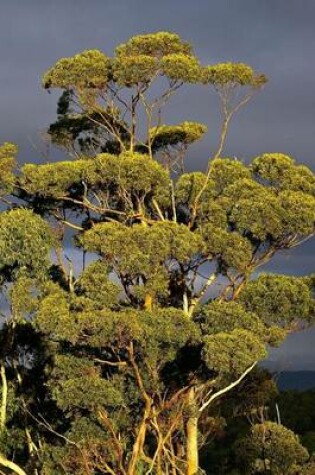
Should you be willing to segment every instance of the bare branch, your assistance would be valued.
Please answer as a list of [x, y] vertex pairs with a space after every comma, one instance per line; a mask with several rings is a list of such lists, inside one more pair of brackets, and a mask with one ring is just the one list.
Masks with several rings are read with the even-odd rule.
[[11, 470], [18, 475], [27, 475], [25, 471], [15, 463], [13, 461], [9, 461], [4, 455], [0, 454], [0, 465]]
[[258, 362], [259, 361], [255, 361], [252, 365], [245, 370], [238, 379], [234, 381], [230, 384], [229, 385], [213, 394], [199, 409], [199, 412], [202, 413], [212, 402], [228, 392], [238, 385], [253, 369], [256, 366]]

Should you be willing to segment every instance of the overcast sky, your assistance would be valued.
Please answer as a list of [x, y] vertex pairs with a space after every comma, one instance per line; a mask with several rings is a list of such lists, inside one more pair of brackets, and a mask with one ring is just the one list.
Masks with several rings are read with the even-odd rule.
[[[42, 90], [40, 83], [42, 74], [60, 57], [72, 55], [85, 49], [98, 48], [110, 55], [116, 45], [136, 34], [165, 30], [176, 32], [194, 45], [196, 53], [204, 64], [220, 61], [244, 61], [267, 75], [270, 81], [266, 88], [237, 116], [231, 128], [225, 154], [247, 160], [263, 152], [284, 152], [315, 169], [315, 0], [49, 0], [0, 0], [0, 142], [13, 141], [20, 146], [20, 161], [42, 161], [40, 152], [33, 144], [40, 144], [40, 133], [55, 119], [56, 95]], [[173, 102], [168, 110], [168, 121], [195, 120], [207, 123], [210, 131], [204, 141], [194, 148], [189, 157], [197, 168], [202, 168], [215, 147], [218, 129], [217, 104], [214, 97], [203, 88], [186, 88]], [[315, 369], [315, 331], [290, 338], [281, 351], [281, 360], [291, 367]], [[270, 266], [271, 271], [302, 275], [315, 271], [315, 240], [279, 257]]]

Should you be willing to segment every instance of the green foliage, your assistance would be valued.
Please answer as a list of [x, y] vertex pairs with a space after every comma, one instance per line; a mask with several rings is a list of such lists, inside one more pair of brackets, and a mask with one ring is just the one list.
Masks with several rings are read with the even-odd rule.
[[53, 340], [59, 339], [62, 334], [67, 338], [68, 334], [70, 339], [73, 334], [73, 324], [74, 322], [70, 315], [70, 304], [66, 292], [61, 289], [57, 284], [50, 283], [44, 290], [36, 317], [35, 324], [39, 327], [41, 332], [49, 334]]
[[38, 282], [30, 277], [26, 276], [22, 273], [17, 279], [12, 286], [9, 293], [12, 309], [13, 317], [17, 320], [32, 317], [37, 309], [38, 303], [36, 295]]
[[93, 363], [87, 359], [72, 356], [58, 355], [55, 361], [54, 369], [51, 376], [52, 395], [60, 408], [68, 412], [69, 410], [73, 411], [78, 410], [84, 411], [84, 409], [95, 410], [104, 406], [110, 407], [120, 406], [123, 402], [123, 396], [113, 381], [100, 378], [100, 368], [95, 367]]
[[236, 302], [222, 302], [214, 301], [203, 306], [201, 310], [201, 315], [198, 316], [197, 321], [200, 322], [202, 330], [206, 335], [219, 333], [222, 332], [230, 332], [236, 329], [243, 329], [251, 331], [258, 336], [263, 336], [265, 331], [265, 327], [262, 321], [253, 313], [247, 312], [241, 304]]
[[163, 75], [167, 76], [170, 80], [175, 82], [196, 83], [200, 81], [201, 72], [201, 68], [198, 59], [194, 57], [185, 55], [180, 53], [175, 54], [171, 54], [163, 57], [161, 63], [162, 67]]
[[251, 243], [245, 238], [244, 238], [235, 232], [230, 232], [215, 225], [215, 224], [207, 224], [202, 227], [201, 234], [205, 242], [207, 254], [220, 260], [220, 266], [224, 275], [225, 270], [230, 268], [242, 271], [246, 271], [251, 262], [253, 250]]
[[200, 325], [202, 332], [205, 336], [204, 358], [210, 368], [216, 369], [221, 371], [223, 367], [229, 372], [240, 374], [256, 360], [262, 358], [266, 355], [265, 342], [272, 346], [276, 345], [284, 339], [286, 332], [276, 327], [269, 327], [253, 312], [246, 311], [241, 304], [233, 301], [220, 303], [216, 300], [203, 306], [195, 318], [196, 322]]
[[159, 150], [171, 146], [176, 146], [181, 145], [187, 146], [193, 143], [201, 138], [206, 132], [208, 128], [204, 125], [199, 123], [186, 121], [177, 125], [165, 125], [153, 127], [150, 131], [150, 135], [152, 142], [152, 147], [157, 150]]
[[178, 203], [191, 205], [195, 202], [196, 197], [203, 187], [206, 186], [204, 193], [204, 200], [210, 201], [214, 194], [213, 185], [213, 181], [206, 183], [206, 177], [204, 173], [200, 172], [194, 172], [181, 175], [176, 183], [176, 187], [175, 192]]
[[305, 283], [302, 278], [293, 277], [282, 275], [271, 275], [265, 274], [260, 276], [256, 279], [247, 283], [240, 297], [240, 299], [248, 311], [254, 312], [265, 322], [269, 324], [282, 325], [287, 325], [299, 319], [309, 320], [315, 316], [311, 312], [313, 309], [313, 297], [309, 287]]
[[146, 227], [139, 225], [128, 227], [119, 223], [103, 223], [95, 225], [92, 229], [85, 232], [79, 240], [87, 251], [99, 253], [114, 270], [118, 276], [128, 275], [133, 282], [139, 282], [140, 278], [146, 289], [153, 293], [157, 292], [164, 293], [167, 289], [168, 276], [167, 269], [172, 265], [174, 260], [182, 264], [188, 263], [191, 259], [203, 249], [203, 242], [199, 236], [189, 231], [186, 226], [164, 221], [156, 223], [152, 226]]
[[54, 240], [49, 226], [45, 221], [30, 210], [24, 209], [15, 209], [13, 210], [4, 212], [0, 214], [0, 268], [8, 267], [33, 274], [43, 271], [47, 268], [49, 261], [49, 252]]
[[248, 199], [252, 196], [260, 196], [264, 199], [267, 191], [265, 187], [261, 184], [253, 180], [252, 177], [246, 177], [242, 178], [238, 178], [232, 183], [226, 187], [223, 194], [225, 198], [232, 202], [236, 203], [240, 200], [244, 199], [244, 200]]
[[[315, 218], [315, 205], [314, 198], [311, 192], [311, 171], [304, 167], [304, 176], [310, 178], [301, 184], [301, 180], [289, 182], [279, 190], [275, 187], [273, 182], [266, 183], [266, 176], [257, 174], [255, 170], [259, 159], [254, 160], [252, 166], [247, 167], [237, 160], [223, 159], [215, 159], [210, 164], [208, 181], [203, 173], [197, 172], [182, 175], [176, 185], [176, 196], [178, 203], [183, 204], [190, 209], [194, 209], [198, 195], [202, 193], [198, 205], [198, 219], [202, 234], [211, 237], [214, 242], [218, 227], [230, 232], [231, 228], [250, 240], [256, 246], [258, 242], [277, 242], [279, 246], [289, 247], [302, 237], [313, 233]], [[224, 241], [222, 229], [217, 241]], [[208, 223], [214, 225], [215, 229], [208, 228]], [[290, 159], [286, 158], [285, 163]]]
[[88, 88], [104, 88], [109, 80], [110, 72], [110, 60], [103, 53], [98, 50], [88, 50], [69, 58], [65, 58], [61, 59], [48, 71], [44, 74], [42, 81], [43, 86], [48, 89], [53, 87], [64, 88], [78, 88], [80, 91]]
[[256, 361], [265, 358], [267, 354], [265, 346], [257, 335], [248, 330], [237, 328], [229, 332], [219, 332], [213, 335], [206, 336], [204, 339], [203, 358], [208, 368], [220, 374], [233, 375], [234, 377], [239, 376]]
[[167, 76], [170, 80], [177, 81], [193, 82], [199, 79], [200, 73], [200, 68], [198, 60], [192, 55], [192, 51], [189, 45], [181, 40], [179, 36], [175, 34], [165, 32], [155, 33], [156, 34], [140, 35], [134, 37], [126, 43], [121, 45], [116, 48], [116, 58], [114, 62], [114, 79], [121, 85], [129, 86], [133, 84], [146, 83], [153, 79], [158, 74]]
[[[281, 417], [286, 426], [300, 436], [303, 444], [309, 451], [311, 453], [315, 452], [314, 435], [315, 419], [314, 396], [314, 390], [300, 391], [291, 390], [289, 391], [282, 391], [276, 399], [279, 409], [281, 413]], [[272, 413], [272, 417], [274, 417], [274, 413]]]
[[249, 169], [242, 163], [240, 161], [227, 158], [218, 158], [211, 161], [210, 166], [210, 176], [215, 185], [215, 190], [218, 195], [222, 193], [228, 186], [233, 184], [238, 180], [249, 178], [251, 177], [251, 173]]
[[0, 194], [6, 194], [12, 192], [14, 185], [15, 181], [14, 170], [16, 165], [16, 161], [15, 157], [18, 151], [17, 146], [11, 143], [5, 142], [0, 147]]
[[117, 304], [120, 287], [110, 280], [109, 271], [108, 267], [101, 261], [96, 261], [87, 267], [80, 276], [76, 283], [76, 293], [83, 299], [84, 307], [90, 307], [101, 310], [103, 308], [111, 308], [116, 306]]
[[284, 228], [288, 234], [292, 234], [305, 235], [313, 233], [315, 218], [315, 198], [302, 192], [293, 192], [287, 191], [279, 194], [279, 198], [282, 206], [286, 213], [283, 219], [283, 224]]
[[94, 156], [98, 153], [104, 152], [118, 154], [122, 151], [121, 145], [117, 139], [112, 137], [110, 131], [106, 126], [107, 122], [109, 127], [117, 128], [123, 143], [128, 143], [129, 135], [126, 122], [121, 119], [119, 109], [107, 106], [105, 110], [85, 111], [78, 111], [75, 106], [75, 94], [74, 90], [65, 89], [58, 100], [57, 112], [58, 116], [56, 121], [49, 126], [48, 133], [52, 143], [61, 148], [75, 157], [82, 156]]
[[37, 194], [43, 197], [54, 197], [59, 198], [67, 194], [69, 190], [80, 183], [84, 177], [84, 171], [88, 164], [83, 160], [77, 161], [67, 161], [41, 165], [29, 164], [24, 165], [22, 169], [22, 174], [21, 185], [26, 192], [30, 194]]
[[151, 78], [158, 73], [159, 65], [157, 60], [153, 57], [145, 55], [139, 55], [135, 56], [121, 56], [116, 59], [113, 64], [113, 76], [118, 85], [123, 86], [129, 87], [133, 85], [150, 82]]
[[260, 473], [264, 471], [268, 471], [274, 475], [286, 475], [290, 473], [294, 473], [293, 470], [299, 465], [307, 461], [309, 455], [306, 449], [301, 445], [297, 436], [291, 431], [282, 425], [271, 422], [265, 422], [267, 423], [254, 425], [251, 431], [251, 435], [239, 443], [238, 451], [239, 455], [239, 459], [246, 461], [249, 467], [250, 473]]
[[116, 51], [117, 56], [130, 56], [145, 55], [158, 58], [171, 54], [181, 53], [187, 55], [192, 55], [192, 47], [186, 42], [182, 41], [179, 35], [168, 32], [156, 32], [158, 33], [140, 35], [134, 36], [125, 43], [118, 46], [115, 51]]
[[[110, 58], [98, 50], [88, 50], [68, 58], [62, 58], [44, 74], [42, 82], [46, 89], [59, 88], [64, 90], [58, 104], [58, 119], [50, 128], [49, 132], [53, 143], [77, 154], [107, 151], [118, 153], [124, 150], [149, 150], [150, 154], [154, 151], [149, 145], [150, 130], [155, 127], [156, 120], [152, 121], [158, 107], [169, 99], [174, 91], [185, 83], [202, 82], [203, 70], [191, 47], [176, 34], [164, 32], [135, 36], [116, 48], [114, 57]], [[145, 141], [138, 135], [138, 110], [141, 103], [147, 116], [148, 135]], [[155, 98], [147, 97], [146, 92], [157, 79], [162, 85], [163, 93]]]
[[90, 159], [60, 162], [53, 164], [38, 165], [28, 164], [24, 165], [22, 171], [21, 188], [30, 195], [38, 195], [43, 198], [63, 199], [70, 197], [82, 197], [85, 192], [84, 184], [89, 190], [99, 190], [111, 192], [111, 204], [118, 201], [129, 209], [132, 205], [132, 200], [137, 198], [141, 202], [154, 196], [159, 203], [167, 203], [169, 199], [169, 176], [167, 171], [160, 165], [145, 155], [135, 154], [123, 154], [118, 157], [110, 154], [100, 154], [94, 159]]
[[219, 87], [229, 85], [236, 85], [245, 86], [260, 87], [265, 84], [267, 80], [265, 76], [256, 74], [251, 67], [243, 63], [223, 63], [212, 66], [209, 66], [204, 69], [204, 74], [203, 78], [204, 82], [214, 85], [215, 87]]
[[281, 190], [301, 191], [302, 192], [314, 195], [315, 191], [315, 181], [313, 173], [306, 167], [302, 165], [296, 165], [294, 160], [290, 157], [286, 155], [278, 153], [276, 154], [264, 154], [255, 158], [252, 163], [253, 172], [261, 179], [265, 181], [271, 186]]
[[239, 200], [232, 208], [230, 220], [241, 234], [248, 235], [258, 240], [263, 241], [270, 239], [276, 240], [280, 239], [284, 230], [281, 216], [283, 210], [277, 198], [269, 193], [266, 192], [252, 195], [252, 198], [247, 197]]
[[102, 176], [118, 187], [119, 192], [123, 193], [125, 190], [132, 197], [137, 197], [140, 201], [147, 197], [155, 196], [158, 202], [168, 202], [169, 190], [169, 176], [167, 171], [160, 165], [145, 155], [135, 154], [123, 154], [118, 158], [111, 156], [99, 155], [99, 165], [91, 176], [94, 181], [99, 180]]
[[[0, 214], [0, 266], [2, 293], [10, 301], [2, 306], [7, 321], [0, 332], [3, 396], [7, 416], [1, 436], [1, 451], [21, 464], [27, 473], [78, 475], [187, 472], [191, 422], [199, 430], [197, 444], [209, 441], [217, 448], [228, 418], [243, 417], [261, 421], [269, 391], [274, 395], [274, 386], [262, 377], [253, 377], [246, 388], [245, 376], [267, 353], [268, 347], [278, 345], [301, 321], [309, 323], [314, 316], [314, 278], [255, 274], [256, 268], [269, 261], [276, 252], [295, 246], [315, 232], [315, 180], [313, 172], [283, 154], [262, 154], [247, 165], [236, 159], [222, 158], [228, 126], [234, 114], [267, 80], [243, 62], [202, 66], [190, 46], [174, 33], [162, 32], [136, 36], [116, 48], [113, 58], [97, 50], [84, 51], [72, 57], [60, 59], [42, 78], [45, 89], [61, 88], [56, 121], [48, 130], [53, 143], [71, 153], [71, 159], [45, 164], [29, 163], [15, 171], [16, 146], [7, 143], [0, 147], [1, 198], [8, 208]], [[210, 85], [220, 96], [223, 116], [222, 131], [218, 147], [205, 171], [184, 172], [184, 159], [189, 145], [202, 138], [208, 127], [198, 122], [184, 121], [175, 125], [164, 125], [163, 107], [182, 85], [195, 83]], [[251, 435], [239, 444], [249, 450], [242, 462], [247, 470], [256, 470], [255, 462], [272, 464], [272, 473], [281, 474], [303, 462], [307, 454], [290, 430], [268, 423], [254, 426]], [[83, 262], [69, 260], [69, 230]], [[227, 404], [222, 413], [219, 399], [224, 393]], [[239, 435], [244, 436], [248, 427], [242, 419]], [[5, 377], [8, 381], [9, 403], [5, 403]], [[232, 464], [223, 462], [221, 473]], [[237, 385], [241, 393], [228, 392]], [[238, 438], [236, 427], [230, 441]], [[262, 447], [269, 456], [261, 457]]]
[[[165, 222], [158, 222], [151, 226], [145, 227], [138, 225], [132, 227], [128, 227], [118, 223], [103, 223], [96, 225], [90, 230], [85, 232], [81, 238], [82, 242], [88, 250], [102, 254], [107, 259], [120, 258], [123, 266], [120, 270], [125, 272], [124, 265], [129, 266], [128, 260], [131, 260], [131, 269], [134, 265], [137, 272], [141, 272], [162, 264], [169, 259], [175, 259], [183, 263], [188, 260], [202, 249], [202, 242], [199, 236], [189, 231], [186, 226], [171, 222], [163, 221]], [[143, 249], [147, 250], [144, 255]]]

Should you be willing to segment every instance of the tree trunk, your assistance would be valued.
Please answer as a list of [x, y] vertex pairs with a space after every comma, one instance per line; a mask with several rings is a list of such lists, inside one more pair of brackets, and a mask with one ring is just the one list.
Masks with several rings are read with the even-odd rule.
[[8, 460], [4, 455], [0, 454], [0, 465], [4, 467], [9, 469], [18, 475], [27, 475], [25, 471], [15, 463], [11, 461]]
[[145, 310], [150, 311], [152, 311], [153, 299], [152, 295], [148, 293], [146, 293], [145, 296], [145, 301], [144, 306]]
[[0, 433], [3, 432], [6, 426], [7, 401], [8, 386], [7, 383], [6, 372], [4, 364], [2, 362], [1, 367], [1, 371], [2, 395], [1, 399], [0, 418]]
[[186, 425], [186, 440], [187, 442], [186, 447], [187, 475], [197, 475], [199, 466], [198, 445], [198, 414], [196, 405], [195, 400], [195, 389], [191, 388], [188, 395], [188, 409], [189, 413]]

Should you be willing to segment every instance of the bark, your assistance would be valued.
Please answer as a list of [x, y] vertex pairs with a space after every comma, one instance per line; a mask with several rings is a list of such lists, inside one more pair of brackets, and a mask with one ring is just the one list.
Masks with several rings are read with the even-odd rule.
[[0, 456], [0, 465], [11, 470], [18, 475], [27, 475], [25, 471], [15, 463], [6, 459], [1, 453]]
[[195, 388], [190, 388], [188, 396], [188, 405], [189, 415], [186, 424], [186, 435], [187, 445], [186, 447], [187, 475], [197, 475], [199, 466], [198, 441], [198, 414], [195, 401]]
[[145, 302], [144, 304], [145, 310], [150, 311], [152, 311], [153, 298], [151, 294], [147, 293], [146, 292], [145, 298]]
[[1, 373], [2, 393], [1, 403], [0, 416], [0, 431], [1, 433], [5, 429], [6, 423], [7, 401], [7, 398], [8, 388], [7, 384], [6, 373], [4, 364], [1, 364]]
[[257, 365], [258, 361], [256, 361], [242, 373], [237, 380], [233, 381], [232, 383], [211, 395], [202, 405], [198, 410], [200, 414], [215, 400], [219, 398], [237, 386], [253, 369], [256, 365]]
[[147, 427], [148, 420], [151, 413], [152, 407], [152, 401], [145, 389], [138, 366], [137, 365], [134, 356], [133, 344], [131, 343], [129, 350], [129, 356], [131, 365], [133, 368], [136, 381], [138, 387], [141, 393], [144, 403], [144, 409], [141, 422], [138, 428], [137, 433], [136, 439], [133, 445], [132, 455], [127, 471], [128, 475], [136, 475], [136, 470], [138, 461], [140, 460], [142, 455], [146, 437]]
[[138, 430], [138, 432], [136, 440], [133, 446], [133, 448], [131, 460], [127, 471], [128, 475], [136, 475], [136, 472], [137, 464], [141, 458], [141, 453], [142, 455], [143, 448], [145, 441], [147, 426], [147, 418], [149, 414], [149, 410], [145, 410], [142, 423], [141, 424]]

